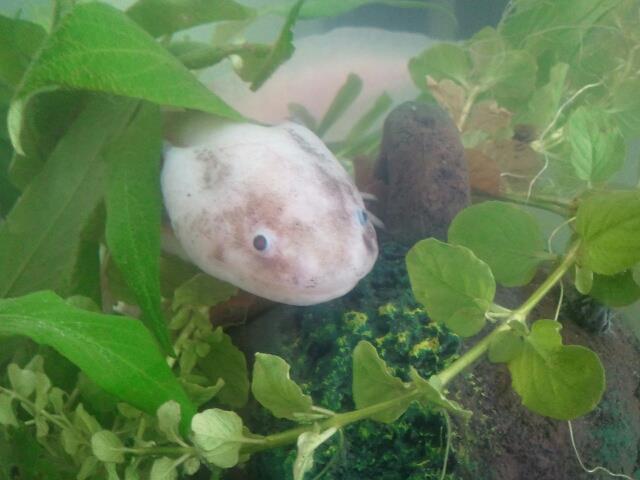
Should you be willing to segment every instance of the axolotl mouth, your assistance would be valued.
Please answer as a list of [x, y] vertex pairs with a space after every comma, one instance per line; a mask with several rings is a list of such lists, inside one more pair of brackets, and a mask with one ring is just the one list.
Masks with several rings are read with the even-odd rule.
[[346, 294], [371, 270], [377, 258], [378, 250], [375, 230], [368, 217], [362, 197], [344, 169], [322, 142], [308, 129], [292, 123], [271, 127], [237, 123], [209, 124], [204, 120], [206, 126], [193, 129], [182, 147], [174, 146], [166, 148], [162, 176], [162, 188], [166, 207], [176, 236], [189, 259], [206, 272], [257, 295], [286, 304], [309, 305], [330, 300]]

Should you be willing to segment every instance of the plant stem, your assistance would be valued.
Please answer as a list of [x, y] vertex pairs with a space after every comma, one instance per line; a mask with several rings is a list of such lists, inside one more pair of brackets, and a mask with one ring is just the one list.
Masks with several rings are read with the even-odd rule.
[[[393, 399], [349, 412], [338, 414], [316, 424], [321, 432], [332, 427], [339, 429], [351, 423], [368, 418], [376, 414], [418, 398], [422, 394], [417, 390], [413, 388]], [[315, 429], [314, 425], [307, 425], [264, 437], [262, 443], [243, 446], [242, 453], [253, 453], [259, 451], [275, 448], [295, 442], [300, 434], [310, 431]]]
[[170, 456], [197, 455], [197, 450], [193, 447], [185, 447], [161, 446], [159, 447], [137, 448], [122, 448], [121, 451], [138, 455], [139, 456], [155, 456], [166, 455]]
[[570, 216], [573, 208], [572, 203], [566, 200], [555, 197], [536, 195], [527, 198], [527, 196], [515, 194], [503, 193], [499, 195], [492, 195], [485, 192], [475, 191], [474, 190], [473, 195], [483, 198], [489, 198], [499, 200], [505, 200], [513, 203], [537, 208], [549, 211], [565, 217]]

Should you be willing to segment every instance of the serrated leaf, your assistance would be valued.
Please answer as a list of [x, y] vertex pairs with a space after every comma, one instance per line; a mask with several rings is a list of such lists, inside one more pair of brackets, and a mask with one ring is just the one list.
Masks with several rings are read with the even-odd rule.
[[199, 363], [199, 368], [211, 381], [222, 380], [224, 385], [217, 394], [217, 399], [221, 402], [232, 407], [239, 408], [247, 403], [250, 386], [245, 355], [232, 342], [231, 337], [223, 332], [222, 328], [218, 327], [213, 334], [205, 339], [210, 346], [210, 351]]
[[174, 465], [175, 460], [167, 457], [162, 457], [155, 460], [152, 466], [150, 471], [149, 480], [176, 480], [178, 477], [178, 473]]
[[108, 163], [106, 198], [107, 219], [106, 224], [106, 242], [112, 257], [129, 288], [133, 291], [138, 304], [143, 312], [142, 318], [145, 324], [154, 335], [167, 354], [172, 348], [161, 305], [159, 261], [162, 202], [159, 183], [162, 142], [162, 123], [158, 106], [143, 102], [123, 133], [107, 149], [105, 159]]
[[290, 377], [290, 367], [285, 360], [277, 356], [263, 353], [256, 353], [251, 388], [252, 393], [258, 402], [278, 418], [287, 418], [296, 421], [298, 415], [312, 412], [312, 400], [310, 396], [304, 394], [301, 389]]
[[461, 47], [455, 44], [441, 43], [427, 49], [423, 52], [409, 61], [409, 70], [412, 78], [417, 87], [423, 90], [427, 90], [427, 75], [437, 80], [448, 78], [453, 80], [460, 84], [465, 84], [472, 67], [471, 61], [466, 51]]
[[634, 281], [631, 269], [624, 272], [612, 275], [594, 275], [593, 286], [589, 295], [598, 301], [610, 307], [620, 307], [630, 305], [636, 302], [640, 297], [640, 285]]
[[436, 387], [433, 382], [423, 379], [415, 368], [411, 367], [409, 374], [414, 385], [421, 393], [420, 401], [426, 408], [439, 410], [443, 409], [460, 416], [466, 420], [471, 417], [472, 412], [461, 407], [457, 402], [447, 399], [439, 385]]
[[557, 322], [550, 320], [538, 320], [532, 326], [530, 335], [526, 337], [523, 352], [509, 362], [513, 388], [520, 396], [524, 405], [531, 410], [542, 415], [561, 420], [571, 420], [587, 413], [594, 409], [600, 400], [605, 386], [604, 369], [597, 355], [585, 347], [575, 345], [563, 346], [559, 332], [561, 325]]
[[582, 241], [579, 254], [581, 264], [599, 274], [610, 275], [618, 273], [631, 268], [640, 261], [640, 190], [634, 191], [616, 191], [594, 194], [582, 200], [578, 206], [576, 224], [576, 230]]
[[293, 466], [293, 480], [304, 480], [305, 473], [309, 472], [313, 467], [313, 459], [314, 451], [323, 443], [338, 431], [334, 426], [321, 432], [305, 432], [300, 435], [297, 440], [297, 454]]
[[524, 347], [524, 340], [521, 335], [510, 329], [504, 331], [498, 332], [491, 342], [488, 349], [488, 358], [493, 363], [508, 363], [521, 354]]
[[449, 242], [467, 247], [480, 259], [488, 264], [496, 280], [506, 286], [518, 286], [525, 285], [531, 281], [538, 267], [548, 256], [544, 251], [545, 247], [543, 236], [536, 220], [531, 215], [520, 208], [511, 204], [495, 201], [488, 201], [465, 208], [454, 219], [449, 227], [448, 236]]
[[571, 162], [578, 178], [591, 182], [603, 182], [620, 169], [623, 165], [626, 154], [626, 147], [624, 138], [614, 122], [605, 111], [592, 107], [579, 107], [572, 113], [567, 122], [565, 129], [566, 138], [571, 148]]
[[124, 462], [124, 446], [119, 438], [112, 432], [108, 430], [102, 430], [92, 435], [91, 440], [91, 448], [94, 455], [102, 462], [119, 463]]
[[8, 124], [14, 146], [21, 154], [20, 133], [24, 119], [23, 111], [30, 97], [39, 92], [56, 88], [98, 91], [148, 100], [155, 103], [206, 111], [223, 117], [241, 119], [239, 115], [204, 86], [176, 59], [122, 12], [106, 4], [96, 2], [78, 5], [62, 19], [56, 30], [47, 38], [38, 57], [32, 64], [24, 78], [10, 108]]
[[417, 300], [425, 306], [429, 314], [433, 319], [446, 325], [457, 334], [463, 336], [471, 336], [479, 332], [485, 324], [485, 314], [491, 305], [495, 294], [495, 280], [488, 265], [481, 261], [466, 247], [446, 244], [435, 239], [426, 239], [417, 243], [407, 254], [406, 261], [413, 292]]
[[185, 0], [178, 2], [174, 0], [139, 0], [127, 10], [128, 16], [134, 20], [152, 35], [156, 37], [169, 34], [196, 26], [213, 22], [236, 20], [244, 20], [256, 14], [252, 9], [231, 0]]
[[195, 409], [168, 366], [149, 331], [138, 321], [127, 317], [99, 314], [73, 308], [51, 292], [40, 292], [18, 298], [0, 300], [0, 335], [25, 335], [39, 343], [51, 346], [79, 367], [90, 379], [107, 392], [148, 413], [153, 415], [158, 407], [172, 398], [181, 405], [183, 416], [183, 425], [188, 423]]
[[[356, 408], [361, 409], [379, 403], [392, 400], [409, 392], [408, 387], [398, 378], [392, 375], [387, 365], [379, 356], [374, 346], [366, 341], [360, 341], [356, 346], [353, 352], [353, 397]], [[400, 402], [394, 407], [372, 415], [371, 419], [385, 423], [391, 423], [401, 416], [406, 410], [411, 400]]]
[[221, 468], [230, 468], [237, 464], [239, 459], [239, 451], [244, 441], [242, 420], [236, 413], [217, 409], [210, 409], [194, 415], [191, 425], [193, 442], [202, 457], [212, 464]]
[[227, 300], [237, 293], [238, 289], [232, 285], [205, 274], [199, 273], [177, 288], [175, 291], [172, 307], [175, 311], [183, 306], [200, 307], [207, 307], [214, 306]]
[[0, 425], [5, 426], [18, 426], [18, 422], [13, 409], [12, 401], [12, 397], [5, 393], [0, 392]]
[[81, 235], [102, 197], [105, 165], [102, 159], [103, 150], [111, 139], [127, 122], [134, 106], [132, 102], [110, 98], [97, 98], [89, 103], [57, 145], [40, 173], [30, 184], [4, 222], [0, 226], [0, 264], [4, 273], [0, 278], [0, 297], [16, 296], [41, 289], [53, 289], [67, 295], [74, 271], [81, 240]]

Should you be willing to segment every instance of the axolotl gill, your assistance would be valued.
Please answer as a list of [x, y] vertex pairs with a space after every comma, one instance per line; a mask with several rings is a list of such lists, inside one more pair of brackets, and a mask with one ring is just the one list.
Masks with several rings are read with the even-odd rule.
[[295, 305], [310, 305], [334, 299], [347, 293], [372, 269], [378, 254], [376, 233], [361, 196], [347, 172], [318, 137], [303, 126], [291, 122], [269, 127], [246, 123], [201, 121], [198, 127], [190, 126], [188, 138], [165, 147], [161, 180], [165, 206], [175, 235], [189, 260], [207, 273], [259, 296], [278, 302]]

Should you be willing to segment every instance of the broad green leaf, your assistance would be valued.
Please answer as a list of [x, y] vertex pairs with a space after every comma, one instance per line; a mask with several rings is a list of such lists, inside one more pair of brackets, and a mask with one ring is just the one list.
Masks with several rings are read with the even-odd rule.
[[569, 65], [565, 63], [557, 63], [551, 70], [549, 76], [549, 82], [543, 86], [535, 90], [530, 100], [526, 109], [517, 116], [517, 122], [521, 124], [533, 125], [539, 128], [539, 134], [550, 124], [560, 107], [566, 79], [569, 68]]
[[210, 463], [221, 468], [231, 468], [239, 462], [239, 452], [242, 445], [246, 440], [243, 434], [243, 424], [241, 419], [236, 413], [217, 409], [210, 409], [197, 414], [193, 418], [191, 425], [193, 443], [198, 450], [200, 455]]
[[155, 336], [167, 354], [172, 351], [165, 319], [162, 313], [159, 272], [160, 239], [162, 203], [159, 181], [162, 144], [162, 130], [160, 113], [157, 106], [143, 103], [122, 134], [108, 146], [105, 156], [108, 166], [106, 197], [107, 220], [106, 225], [106, 241], [111, 255], [129, 288], [133, 291], [143, 314], [142, 318], [145, 324]]
[[576, 264], [575, 269], [575, 286], [579, 293], [584, 295], [588, 295], [591, 290], [593, 286], [594, 277], [594, 273], [589, 269]]
[[162, 457], [157, 459], [156, 459], [152, 465], [149, 476], [149, 480], [176, 480], [178, 477], [178, 473], [175, 466], [176, 460], [168, 457]]
[[635, 78], [626, 81], [616, 86], [612, 91], [611, 106], [606, 112], [612, 115], [625, 137], [632, 139], [640, 136], [640, 97], [637, 93], [640, 89], [640, 78]]
[[20, 193], [11, 182], [9, 176], [9, 163], [11, 160], [13, 151], [9, 143], [1, 139], [0, 140], [0, 217], [6, 216], [15, 203]]
[[0, 88], [8, 87], [9, 91], [13, 91], [19, 83], [24, 73], [45, 37], [46, 33], [42, 27], [34, 23], [18, 19], [13, 19], [0, 15]]
[[138, 98], [164, 105], [196, 109], [229, 118], [240, 119], [239, 115], [205, 87], [176, 59], [122, 12], [105, 4], [96, 2], [78, 5], [62, 19], [59, 26], [47, 39], [38, 57], [31, 65], [11, 106], [9, 114], [9, 128], [14, 146], [21, 154], [20, 133], [23, 123], [25, 106], [31, 96], [39, 92], [60, 88], [98, 91]]
[[92, 435], [91, 440], [91, 448], [94, 455], [102, 462], [116, 463], [120, 463], [124, 462], [124, 446], [119, 438], [112, 432], [108, 430], [102, 430]]
[[577, 213], [576, 230], [581, 237], [580, 260], [581, 264], [599, 274], [610, 275], [618, 273], [631, 268], [640, 261], [640, 190], [633, 191], [612, 191], [591, 195], [580, 202]]
[[[366, 341], [360, 341], [356, 346], [353, 353], [353, 397], [356, 408], [360, 409], [394, 399], [409, 392], [408, 387], [398, 378], [392, 375], [386, 363], [380, 358], [374, 346]], [[369, 418], [384, 423], [391, 423], [401, 416], [406, 410], [411, 401], [399, 402], [394, 407], [375, 414]]]
[[508, 365], [511, 373], [513, 389], [521, 396], [524, 405], [531, 410], [542, 415], [561, 420], [571, 420], [587, 413], [594, 409], [600, 400], [605, 387], [604, 369], [597, 355], [585, 347], [575, 345], [563, 346], [559, 332], [561, 324], [551, 320], [538, 320], [532, 326], [530, 335], [526, 338], [522, 353], [511, 360]]
[[310, 396], [304, 394], [301, 389], [290, 377], [290, 366], [280, 357], [273, 355], [261, 353], [256, 353], [251, 391], [258, 402], [278, 418], [287, 418], [293, 420], [298, 420], [299, 414], [312, 413], [312, 400]]
[[169, 368], [149, 331], [138, 321], [125, 317], [99, 314], [71, 307], [51, 292], [38, 292], [20, 298], [0, 300], [0, 335], [24, 335], [41, 344], [50, 345], [84, 371], [86, 375], [107, 392], [151, 415], [155, 414], [158, 407], [169, 400], [175, 400], [180, 404], [183, 414], [183, 426], [188, 425], [195, 409]]
[[316, 134], [322, 138], [326, 133], [335, 123], [349, 108], [358, 97], [362, 90], [362, 80], [357, 74], [350, 73], [345, 82], [338, 91], [324, 116], [321, 120], [316, 130]]
[[429, 76], [437, 80], [448, 78], [464, 85], [471, 70], [472, 66], [468, 53], [460, 46], [453, 44], [441, 43], [427, 49], [416, 57], [412, 58], [409, 62], [408, 67], [412, 78], [417, 87], [423, 90], [427, 89], [426, 77]]
[[626, 153], [626, 147], [624, 138], [614, 122], [605, 111], [592, 107], [579, 107], [570, 116], [566, 126], [566, 137], [571, 149], [571, 162], [578, 177], [583, 180], [591, 182], [601, 182], [606, 180], [623, 166]]
[[200, 307], [209, 307], [214, 306], [227, 300], [234, 296], [239, 290], [230, 284], [214, 278], [205, 274], [199, 273], [177, 288], [175, 291], [172, 307], [175, 311], [183, 306]]
[[488, 358], [493, 363], [508, 363], [521, 354], [524, 346], [524, 341], [523, 337], [510, 329], [498, 333], [492, 340], [488, 349]]
[[177, 2], [173, 0], [139, 0], [126, 11], [128, 15], [152, 35], [156, 37], [169, 34], [203, 24], [221, 21], [236, 20], [244, 20], [255, 15], [253, 10], [231, 0], [185, 0]]
[[417, 300], [425, 306], [429, 315], [435, 320], [445, 324], [455, 333], [463, 337], [471, 336], [479, 332], [485, 324], [485, 314], [491, 305], [495, 294], [495, 280], [488, 265], [479, 259], [466, 247], [446, 244], [435, 239], [426, 239], [417, 243], [407, 254], [406, 261], [413, 292]]
[[298, 0], [291, 8], [285, 20], [284, 24], [276, 41], [268, 54], [255, 70], [255, 72], [251, 79], [251, 90], [258, 90], [274, 72], [278, 67], [292, 56], [295, 49], [293, 42], [293, 28], [298, 18], [304, 0]]
[[420, 401], [426, 408], [438, 410], [443, 409], [467, 419], [471, 417], [472, 412], [461, 407], [457, 402], [447, 399], [439, 386], [438, 389], [432, 382], [425, 379], [421, 376], [415, 368], [411, 367], [410, 372], [410, 377], [414, 385], [422, 394]]
[[511, 204], [495, 201], [488, 201], [465, 208], [456, 216], [449, 227], [448, 236], [449, 242], [467, 247], [480, 259], [488, 264], [498, 282], [506, 286], [519, 286], [528, 284], [532, 279], [540, 263], [548, 258], [541, 231], [534, 217], [522, 209]]
[[312, 431], [302, 433], [297, 440], [297, 453], [293, 468], [293, 480], [304, 480], [305, 473], [309, 472], [313, 467], [313, 459], [314, 451], [323, 443], [338, 431], [334, 426], [321, 432]]
[[640, 285], [634, 281], [632, 271], [627, 269], [627, 271], [609, 276], [594, 274], [593, 286], [589, 295], [602, 303], [611, 307], [620, 307], [633, 304], [640, 298]]
[[60, 293], [68, 293], [81, 242], [81, 234], [102, 198], [106, 165], [102, 157], [104, 148], [118, 131], [124, 127], [129, 120], [134, 106], [132, 101], [122, 101], [111, 98], [97, 98], [89, 103], [60, 141], [42, 170], [24, 192], [0, 228], [0, 263], [3, 273], [0, 277], [0, 297], [15, 296], [41, 289], [54, 289]]
[[204, 340], [211, 346], [209, 353], [199, 362], [199, 369], [212, 381], [220, 379], [224, 380], [224, 385], [217, 394], [217, 400], [232, 407], [239, 408], [245, 405], [248, 399], [250, 384], [248, 375], [245, 355], [231, 342], [231, 337], [223, 332], [222, 328], [218, 327], [212, 334]]

